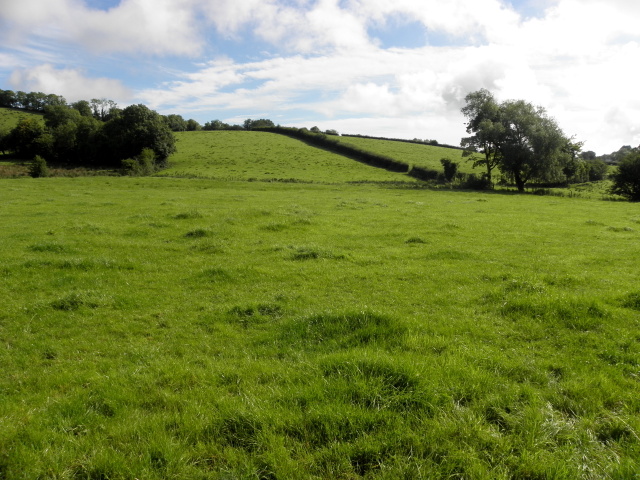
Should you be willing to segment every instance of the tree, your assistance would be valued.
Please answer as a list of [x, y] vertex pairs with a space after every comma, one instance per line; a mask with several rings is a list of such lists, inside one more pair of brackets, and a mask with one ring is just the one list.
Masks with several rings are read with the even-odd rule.
[[640, 146], [630, 151], [619, 163], [617, 172], [612, 175], [613, 184], [610, 190], [612, 194], [620, 195], [626, 198], [630, 201], [640, 201]]
[[554, 120], [546, 115], [546, 111], [541, 107], [537, 107], [522, 100], [504, 102], [501, 106], [502, 113], [501, 120], [504, 130], [501, 136], [498, 146], [501, 156], [500, 161], [500, 167], [503, 173], [512, 176], [519, 191], [523, 191], [527, 181], [535, 178], [546, 181], [553, 181], [558, 179], [563, 160], [567, 159], [563, 150], [568, 141]]
[[[476, 92], [472, 92], [465, 97], [466, 105], [461, 111], [468, 120], [466, 132], [475, 134], [462, 139], [461, 145], [464, 149], [463, 157], [470, 157], [474, 168], [482, 166], [486, 169], [486, 177], [488, 184], [492, 186], [492, 171], [500, 163], [500, 151], [498, 147], [501, 136], [504, 131], [500, 118], [500, 107], [491, 93], [484, 88]], [[476, 152], [481, 153], [479, 157]]]
[[187, 123], [181, 115], [171, 114], [164, 117], [168, 125], [171, 130], [176, 132], [181, 131], [185, 131], [187, 128]]
[[586, 160], [585, 164], [587, 165], [588, 169], [588, 175], [589, 181], [594, 181], [605, 180], [609, 166], [603, 161], [594, 157], [594, 158], [590, 160]]
[[195, 120], [194, 119], [190, 119], [186, 121], [186, 130], [189, 131], [198, 131], [202, 129], [201, 125]]
[[0, 90], [0, 106], [5, 107], [14, 107], [16, 104], [16, 95], [13, 91], [9, 90]]
[[102, 121], [106, 121], [116, 116], [119, 110], [115, 101], [109, 100], [105, 98], [99, 99], [92, 99], [90, 102], [94, 117]]
[[88, 117], [92, 116], [93, 114], [92, 108], [89, 102], [85, 100], [80, 100], [71, 104], [71, 107], [79, 112], [81, 116]]
[[175, 139], [165, 120], [161, 115], [142, 104], [128, 106], [120, 114], [108, 121], [103, 127], [101, 132], [105, 156], [103, 156], [104, 161], [114, 166], [120, 166], [120, 160], [137, 157], [145, 147], [152, 149], [156, 157], [156, 162], [159, 166], [163, 166], [168, 158], [175, 150]]
[[271, 128], [276, 126], [270, 119], [257, 119], [259, 120], [246, 119], [243, 124], [244, 130], [251, 130], [259, 128]]
[[205, 122], [203, 129], [208, 131], [225, 130], [230, 128], [230, 125], [221, 121], [216, 119], [211, 121]]
[[14, 151], [17, 156], [25, 159], [32, 158], [36, 155], [43, 153], [41, 142], [39, 142], [40, 137], [45, 133], [45, 128], [41, 121], [33, 117], [21, 119], [10, 133], [7, 142], [7, 148]]
[[[491, 93], [483, 89], [465, 96], [467, 104], [461, 111], [468, 118], [467, 129], [473, 136], [462, 139], [461, 144], [465, 147], [467, 156], [471, 156], [474, 161], [474, 166], [485, 166], [489, 180], [493, 168], [498, 167], [503, 173], [514, 181], [519, 191], [523, 191], [527, 182], [534, 179], [549, 182], [567, 181], [568, 176], [581, 170], [577, 157], [582, 144], [566, 137], [553, 118], [549, 117], [543, 108], [521, 100], [512, 100], [497, 104]], [[473, 153], [479, 151], [485, 158], [479, 158]]]

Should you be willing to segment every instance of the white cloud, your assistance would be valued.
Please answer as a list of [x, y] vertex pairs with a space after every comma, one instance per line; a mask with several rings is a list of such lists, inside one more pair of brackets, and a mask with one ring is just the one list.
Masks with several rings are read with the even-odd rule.
[[[199, 63], [186, 72], [163, 77], [138, 91], [137, 98], [155, 108], [174, 111], [237, 115], [270, 112], [273, 118], [285, 118], [295, 110], [297, 119], [308, 118], [312, 124], [353, 121], [382, 135], [382, 129], [402, 125], [407, 137], [438, 137], [416, 131], [425, 128], [445, 132], [460, 132], [464, 123], [459, 111], [466, 93], [483, 87], [492, 90], [498, 99], [521, 98], [546, 107], [567, 133], [588, 141], [588, 147], [602, 152], [640, 141], [636, 125], [640, 125], [640, 102], [635, 94], [635, 59], [640, 57], [640, 36], [636, 31], [640, 18], [640, 4], [634, 0], [520, 0], [516, 9], [507, 0], [268, 0], [122, 0], [106, 12], [89, 8], [83, 0], [25, 0], [4, 3], [0, 8], [0, 41], [14, 49], [4, 54], [4, 70], [13, 69], [12, 81], [45, 91], [80, 90], [95, 98], [95, 88], [113, 92], [104, 96], [115, 97], [125, 90], [121, 81], [104, 79], [69, 65], [85, 49], [103, 54], [111, 52], [154, 56], [161, 65], [163, 55], [189, 57]], [[381, 49], [367, 31], [372, 27], [386, 27], [386, 32], [409, 22], [419, 22], [426, 28], [428, 38], [440, 43], [411, 49]], [[215, 61], [199, 55], [234, 43], [254, 53], [251, 61], [245, 61], [231, 50]], [[453, 39], [450, 46], [442, 46], [446, 39]]]
[[34, 68], [17, 70], [10, 76], [9, 82], [15, 90], [32, 91], [41, 91], [47, 93], [53, 93], [64, 96], [68, 101], [87, 100], [94, 98], [108, 98], [121, 103], [131, 98], [131, 92], [117, 80], [105, 78], [88, 78], [81, 71], [70, 69], [57, 69], [49, 64], [44, 64]]
[[195, 11], [190, 0], [122, 0], [120, 4], [107, 11], [90, 9], [80, 0], [22, 0], [18, 2], [8, 2], [0, 8], [0, 19], [5, 27], [2, 37], [7, 44], [17, 47], [29, 37], [39, 37], [74, 44], [96, 53], [115, 52], [138, 52], [157, 55], [167, 54], [184, 55], [198, 54], [203, 44], [196, 27], [194, 17]]

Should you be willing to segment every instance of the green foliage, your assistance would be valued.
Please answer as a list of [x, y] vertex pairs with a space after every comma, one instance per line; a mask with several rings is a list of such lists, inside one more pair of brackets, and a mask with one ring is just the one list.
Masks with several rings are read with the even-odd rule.
[[7, 147], [15, 152], [18, 157], [23, 158], [32, 158], [36, 155], [43, 153], [43, 146], [41, 141], [41, 137], [45, 132], [45, 128], [41, 121], [34, 117], [20, 118], [15, 128], [11, 132], [7, 140]]
[[140, 104], [127, 107], [114, 118], [108, 121], [102, 129], [101, 134], [106, 143], [105, 148], [106, 154], [103, 158], [105, 162], [121, 161], [128, 158], [132, 158], [137, 155], [145, 148], [153, 149], [156, 159], [156, 164], [160, 167], [166, 166], [167, 159], [175, 150], [175, 138], [162, 116], [144, 105]]
[[49, 176], [49, 170], [45, 159], [38, 155], [36, 155], [31, 163], [29, 167], [29, 174], [32, 178], [47, 177]]
[[611, 176], [613, 183], [610, 192], [616, 195], [620, 195], [631, 201], [640, 201], [640, 149], [634, 149], [623, 158], [618, 165], [617, 171]]
[[[114, 101], [103, 99], [92, 99], [90, 103], [86, 101], [75, 102], [72, 106], [51, 99], [36, 109], [44, 112], [44, 124], [36, 117], [21, 117], [9, 133], [0, 137], [0, 149], [13, 151], [19, 158], [32, 158], [36, 155], [40, 155], [53, 162], [76, 166], [105, 166], [118, 168], [123, 160], [137, 156], [145, 147], [154, 150], [156, 158], [155, 165], [161, 167], [165, 167], [168, 156], [175, 152], [175, 141], [167, 121], [161, 116], [144, 105], [133, 105], [122, 110], [118, 109]], [[126, 162], [130, 171], [132, 166], [131, 162]]]
[[446, 182], [452, 182], [456, 176], [458, 172], [458, 163], [455, 162], [448, 158], [443, 158], [439, 161], [443, 167], [444, 171], [444, 177]]
[[256, 120], [248, 119], [243, 122], [243, 128], [246, 130], [262, 129], [267, 128], [272, 128], [276, 125], [269, 119], [260, 119]]
[[156, 164], [156, 157], [154, 151], [149, 148], [143, 148], [140, 154], [133, 158], [122, 160], [122, 171], [124, 175], [135, 176], [145, 176], [150, 175], [156, 172], [158, 168]]
[[607, 177], [607, 173], [609, 169], [609, 167], [606, 163], [599, 159], [590, 159], [585, 162], [588, 169], [588, 177], [589, 181], [599, 181], [603, 180]]
[[[515, 183], [519, 191], [524, 191], [525, 184], [531, 180], [546, 182], [566, 182], [579, 173], [577, 180], [581, 182], [586, 174], [586, 168], [581, 170], [582, 162], [576, 159], [582, 145], [566, 137], [553, 118], [547, 116], [545, 110], [522, 100], [511, 100], [497, 104], [491, 93], [483, 89], [469, 94], [465, 98], [467, 104], [461, 111], [468, 118], [467, 132], [475, 135], [461, 140], [467, 156], [471, 156], [475, 166], [485, 165], [487, 172], [487, 177], [491, 182], [491, 171], [496, 166]], [[476, 155], [477, 151], [485, 157]]]

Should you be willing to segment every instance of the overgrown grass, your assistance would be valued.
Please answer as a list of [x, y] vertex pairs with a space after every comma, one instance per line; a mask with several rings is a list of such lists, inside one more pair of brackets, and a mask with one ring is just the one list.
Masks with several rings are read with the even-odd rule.
[[0, 215], [3, 220], [0, 269], [0, 478], [118, 479], [213, 478], [427, 478], [530, 479], [637, 478], [640, 467], [640, 390], [639, 215], [634, 204], [565, 198], [383, 188], [371, 185], [228, 182], [195, 179], [94, 177], [4, 180], [0, 193]]

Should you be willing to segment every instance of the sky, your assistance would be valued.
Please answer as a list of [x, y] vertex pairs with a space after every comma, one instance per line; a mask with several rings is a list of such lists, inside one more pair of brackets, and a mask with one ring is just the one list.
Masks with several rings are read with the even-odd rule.
[[240, 124], [246, 119], [270, 118], [276, 124], [396, 138], [435, 140], [456, 146], [467, 133], [461, 110], [466, 94], [485, 87], [499, 100], [522, 99], [545, 108], [566, 134], [598, 154], [612, 153], [624, 145], [640, 145], [640, 91], [637, 72], [640, 58], [640, 3], [636, 0], [92, 0], [3, 0], [0, 4], [0, 89], [45, 92], [64, 96], [68, 102], [98, 98], [114, 99], [121, 107], [140, 102], [163, 114], [179, 114], [202, 124], [213, 119]]

